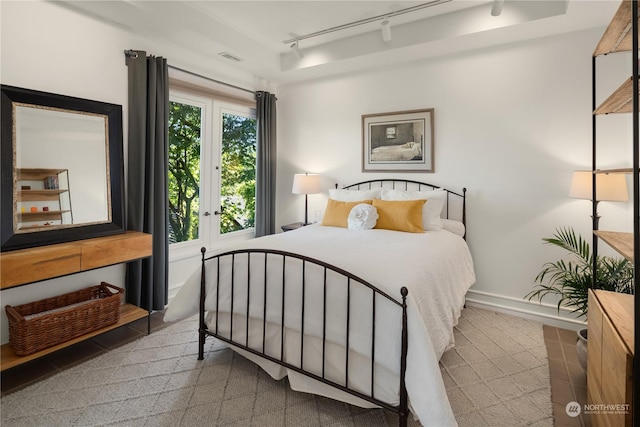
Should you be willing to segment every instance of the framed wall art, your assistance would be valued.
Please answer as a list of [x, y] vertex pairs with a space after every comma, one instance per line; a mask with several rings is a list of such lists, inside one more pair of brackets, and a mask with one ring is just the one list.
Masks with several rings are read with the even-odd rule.
[[405, 172], [434, 172], [434, 127], [433, 123], [434, 109], [424, 109], [362, 115], [362, 172], [378, 172], [382, 171]]

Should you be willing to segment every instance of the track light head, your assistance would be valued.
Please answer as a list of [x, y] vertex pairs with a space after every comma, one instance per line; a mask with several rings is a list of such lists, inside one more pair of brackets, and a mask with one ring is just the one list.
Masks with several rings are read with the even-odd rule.
[[382, 37], [383, 41], [388, 42], [391, 40], [391, 27], [389, 22], [386, 18], [382, 21], [381, 25]]
[[293, 53], [296, 57], [298, 59], [302, 59], [304, 56], [298, 45], [298, 41], [296, 41], [290, 45], [290, 49], [291, 48]]
[[501, 15], [503, 6], [504, 4], [504, 0], [494, 0], [492, 4], [491, 13], [492, 16], [497, 16]]

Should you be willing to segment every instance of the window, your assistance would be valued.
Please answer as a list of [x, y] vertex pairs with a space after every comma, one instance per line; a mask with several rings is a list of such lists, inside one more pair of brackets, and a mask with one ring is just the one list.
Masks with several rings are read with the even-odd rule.
[[254, 109], [207, 97], [172, 91], [170, 99], [169, 130], [169, 224], [171, 249], [196, 246], [214, 247], [223, 240], [252, 238], [255, 219], [256, 138], [256, 122]]
[[221, 115], [222, 125], [221, 174], [220, 203], [221, 207], [220, 232], [222, 234], [253, 228], [255, 221], [255, 190], [256, 168], [256, 122], [255, 118], [240, 113], [223, 110]]
[[200, 185], [201, 155], [201, 134], [203, 107], [189, 104], [186, 100], [181, 101], [170, 101], [169, 120], [169, 146], [168, 173], [169, 209], [169, 243], [178, 243], [199, 239]]

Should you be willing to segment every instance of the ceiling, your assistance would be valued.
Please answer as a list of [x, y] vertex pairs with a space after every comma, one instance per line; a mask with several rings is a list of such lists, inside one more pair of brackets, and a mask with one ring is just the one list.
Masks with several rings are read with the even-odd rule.
[[[535, 1], [505, 0], [500, 16], [491, 16], [492, 0], [435, 0], [430, 7], [388, 18], [391, 28], [391, 41], [382, 40], [381, 23], [383, 16], [411, 7], [428, 3], [424, 1], [199, 1], [110, 0], [106, 1], [63, 0], [54, 3], [132, 32], [142, 45], [128, 47], [167, 57], [171, 65], [206, 75], [226, 76], [229, 82], [261, 82], [275, 85], [427, 58], [523, 40], [606, 25], [617, 8], [618, 1], [558, 0]], [[303, 57], [296, 57], [286, 40], [372, 17], [382, 17], [373, 22], [298, 41]], [[234, 61], [221, 56], [224, 51], [241, 60]]]

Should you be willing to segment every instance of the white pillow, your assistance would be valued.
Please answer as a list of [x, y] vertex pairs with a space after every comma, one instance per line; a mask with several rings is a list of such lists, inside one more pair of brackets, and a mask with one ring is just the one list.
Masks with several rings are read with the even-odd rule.
[[441, 216], [446, 200], [447, 194], [446, 190], [411, 191], [407, 191], [391, 189], [383, 189], [381, 193], [381, 200], [427, 200], [423, 208], [423, 227], [425, 231], [430, 230], [439, 230], [443, 228], [443, 224]]
[[379, 216], [375, 207], [369, 204], [363, 204], [359, 204], [353, 207], [350, 212], [348, 218], [348, 230], [366, 230], [373, 229], [377, 222]]
[[442, 219], [444, 229], [453, 233], [461, 237], [464, 237], [466, 231], [465, 226], [462, 222], [453, 220], [446, 219]]
[[347, 202], [359, 201], [364, 200], [379, 199], [382, 188], [375, 188], [377, 189], [363, 190], [335, 189], [329, 189], [329, 197], [334, 200], [338, 201]]

